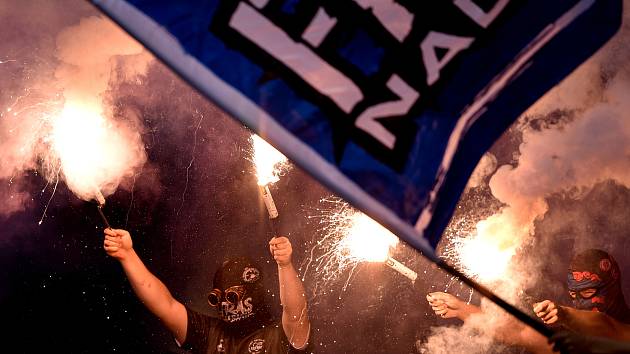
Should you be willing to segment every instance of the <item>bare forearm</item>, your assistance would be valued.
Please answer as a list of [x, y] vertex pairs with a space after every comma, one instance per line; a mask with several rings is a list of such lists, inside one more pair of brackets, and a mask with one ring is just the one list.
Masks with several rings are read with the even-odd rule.
[[624, 324], [603, 313], [599, 312], [577, 310], [572, 308], [561, 306], [561, 323], [565, 326], [579, 333], [625, 341], [630, 341], [630, 326]]
[[292, 247], [289, 239], [283, 236], [273, 237], [269, 242], [269, 249], [275, 260], [278, 266], [279, 287], [281, 304], [283, 308], [282, 319], [282, 324], [284, 332], [290, 343], [294, 347], [299, 349], [304, 348], [308, 341], [310, 329], [310, 324], [307, 311], [307, 305], [305, 293], [303, 285], [291, 261]]
[[131, 250], [129, 256], [124, 260], [120, 262], [135, 293], [142, 302], [148, 307], [150, 311], [159, 316], [162, 308], [166, 304], [170, 304], [173, 299], [170, 292], [162, 282], [146, 268], [144, 264], [137, 255], [134, 250]]
[[283, 307], [282, 322], [284, 331], [292, 346], [296, 348], [303, 348], [308, 341], [310, 329], [310, 323], [308, 315], [306, 297], [302, 282], [292, 264], [287, 265], [289, 266], [278, 267], [279, 276], [280, 296]]
[[496, 328], [494, 334], [495, 340], [508, 345], [516, 345], [524, 347], [529, 351], [536, 354], [549, 353], [553, 353], [551, 346], [547, 343], [547, 338], [542, 335], [538, 332], [530, 327], [525, 325], [514, 318], [510, 317], [501, 325]]
[[306, 305], [307, 307], [305, 292], [302, 282], [292, 264], [282, 267], [278, 267], [280, 295], [281, 302], [283, 306], [283, 315], [286, 314], [289, 320], [296, 321], [302, 317], [306, 316]]
[[182, 304], [175, 300], [166, 286], [154, 275], [149, 271], [132, 248], [127, 257], [120, 262], [136, 295], [151, 312], [163, 321], [166, 326], [181, 343], [185, 339], [187, 318], [185, 309]]
[[457, 316], [460, 320], [465, 321], [469, 316], [473, 314], [480, 313], [481, 309], [477, 306], [469, 304], [464, 303], [462, 306], [461, 310], [458, 312]]

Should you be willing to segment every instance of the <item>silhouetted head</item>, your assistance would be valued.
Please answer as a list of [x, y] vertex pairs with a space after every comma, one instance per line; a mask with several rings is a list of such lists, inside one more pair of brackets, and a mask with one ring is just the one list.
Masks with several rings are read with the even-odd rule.
[[219, 316], [228, 327], [246, 331], [257, 328], [269, 322], [271, 317], [269, 313], [268, 305], [265, 300], [265, 291], [263, 283], [263, 275], [260, 267], [249, 259], [244, 257], [240, 257], [226, 262], [216, 271], [213, 282], [213, 289], [208, 295], [208, 301], [209, 305], [216, 308]]

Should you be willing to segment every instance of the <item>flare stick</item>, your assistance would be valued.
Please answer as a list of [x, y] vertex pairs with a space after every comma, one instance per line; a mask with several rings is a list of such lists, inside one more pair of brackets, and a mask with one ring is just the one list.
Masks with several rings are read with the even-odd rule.
[[270, 191], [267, 184], [263, 186], [259, 186], [260, 191], [267, 210], [269, 215], [269, 219], [274, 220], [272, 219], [276, 219], [279, 215], [274, 201]]
[[268, 212], [270, 229], [274, 237], [278, 236], [275, 224], [279, 216], [279, 214], [272, 196], [268, 186], [269, 185], [259, 186], [260, 192], [265, 205]]
[[414, 283], [418, 276], [418, 274], [403, 264], [396, 260], [390, 257], [389, 256], [385, 262], [385, 264], [406, 277], [412, 281]]
[[97, 189], [96, 198], [97, 204], [97, 208], [98, 212], [104, 223], [106, 227], [107, 228], [111, 229], [111, 227], [108, 221], [108, 220], [103, 212], [102, 208], [104, 207], [105, 203], [105, 199], [102, 193]]

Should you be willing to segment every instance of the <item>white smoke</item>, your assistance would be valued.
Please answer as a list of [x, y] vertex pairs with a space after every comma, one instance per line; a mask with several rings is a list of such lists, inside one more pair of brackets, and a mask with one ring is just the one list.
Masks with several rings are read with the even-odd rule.
[[431, 328], [431, 335], [424, 341], [420, 341], [416, 342], [416, 348], [419, 353], [434, 354], [468, 353], [473, 354], [482, 354], [492, 352], [496, 352], [497, 344], [493, 341], [494, 330], [494, 326], [488, 326], [487, 323], [496, 321], [502, 319], [491, 310], [480, 314], [471, 315], [461, 326], [444, 326]]
[[136, 60], [126, 62], [123, 68], [127, 77], [132, 77], [144, 74], [151, 58], [144, 51], [141, 45], [130, 37], [111, 21], [102, 17], [93, 16], [81, 20], [79, 24], [65, 29], [56, 37], [57, 53], [60, 63], [55, 73], [58, 85], [63, 88], [63, 94], [67, 101], [77, 100], [87, 105], [102, 106], [102, 95], [108, 87], [113, 71], [117, 69], [117, 60], [119, 56], [127, 56]]
[[[77, 24], [65, 28], [56, 36], [54, 57], [58, 60], [53, 77], [28, 77], [23, 89], [11, 95], [8, 106], [3, 111], [4, 118], [0, 122], [0, 179], [15, 181], [26, 171], [38, 171], [51, 182], [56, 182], [60, 177], [76, 195], [85, 200], [93, 199], [100, 191], [106, 196], [114, 192], [124, 178], [131, 176], [141, 168], [147, 159], [141, 137], [142, 127], [139, 120], [133, 115], [122, 116], [106, 103], [107, 89], [120, 80], [129, 80], [145, 74], [151, 58], [141, 46], [110, 21], [102, 17], [91, 16], [83, 19]], [[12, 192], [2, 193], [6, 198], [14, 198], [16, 202], [0, 209], [0, 213], [7, 214], [23, 209], [19, 202], [25, 202], [24, 192], [13, 188]]]
[[[630, 121], [628, 115], [630, 103], [622, 98], [630, 95], [630, 83], [625, 76], [617, 77], [603, 94], [601, 102], [586, 109], [572, 122], [561, 127], [542, 130], [528, 129], [523, 130], [523, 143], [519, 146], [520, 156], [517, 167], [501, 166], [489, 181], [493, 196], [507, 205], [498, 213], [478, 224], [479, 235], [516, 252], [521, 247], [532, 240], [535, 221], [543, 217], [548, 208], [546, 198], [555, 193], [571, 193], [576, 197], [589, 190], [597, 184], [610, 179], [626, 186], [630, 186]], [[518, 279], [518, 269], [516, 274], [511, 274], [510, 279]], [[521, 288], [526, 285], [527, 280], [519, 281]]]
[[497, 158], [493, 154], [489, 152], [483, 155], [468, 181], [465, 192], [472, 188], [476, 188], [482, 185], [487, 177], [496, 171], [497, 167]]

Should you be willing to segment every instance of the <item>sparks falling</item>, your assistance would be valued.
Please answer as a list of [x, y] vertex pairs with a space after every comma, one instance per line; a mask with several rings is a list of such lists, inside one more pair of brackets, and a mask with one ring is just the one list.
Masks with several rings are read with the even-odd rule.
[[345, 231], [345, 236], [339, 241], [340, 252], [346, 256], [349, 261], [359, 262], [363, 261], [372, 262], [383, 262], [387, 260], [390, 248], [397, 246], [398, 238], [382, 226], [364, 214], [354, 210], [349, 216], [349, 220], [346, 231], [342, 225], [342, 232]]
[[329, 287], [348, 270], [349, 274], [342, 289], [345, 291], [356, 268], [362, 262], [385, 262], [388, 258], [390, 249], [396, 246], [399, 241], [397, 237], [368, 216], [350, 207], [348, 203], [336, 198], [327, 198], [320, 201], [328, 206], [319, 210], [320, 214], [308, 217], [318, 219], [321, 226], [320, 238], [316, 240], [316, 245], [311, 249], [309, 258], [304, 268], [303, 279], [311, 268], [318, 278], [313, 290], [316, 297], [320, 291], [325, 294]]

